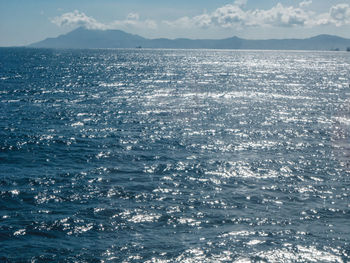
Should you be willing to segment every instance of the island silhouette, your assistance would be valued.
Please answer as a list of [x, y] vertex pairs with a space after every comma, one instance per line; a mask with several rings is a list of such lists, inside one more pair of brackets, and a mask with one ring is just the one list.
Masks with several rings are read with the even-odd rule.
[[68, 33], [54, 38], [49, 38], [29, 45], [29, 47], [40, 48], [72, 48], [76, 49], [95, 48], [160, 48], [183, 49], [241, 49], [274, 50], [336, 50], [345, 51], [350, 49], [350, 39], [348, 39], [332, 35], [320, 35], [313, 37], [302, 39], [281, 39], [251, 40], [245, 39], [235, 36], [223, 39], [193, 39], [183, 38], [171, 39], [163, 38], [149, 39], [138, 35], [132, 34], [119, 30], [95, 30], [87, 29], [82, 26]]

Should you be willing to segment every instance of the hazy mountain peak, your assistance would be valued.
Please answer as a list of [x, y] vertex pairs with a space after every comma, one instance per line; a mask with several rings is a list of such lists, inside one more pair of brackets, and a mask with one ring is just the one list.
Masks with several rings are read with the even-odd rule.
[[326, 40], [333, 39], [345, 39], [338, 36], [326, 34], [320, 34], [322, 35], [318, 35], [310, 38], [311, 39], [321, 39], [319, 40], [324, 39], [328, 39]]

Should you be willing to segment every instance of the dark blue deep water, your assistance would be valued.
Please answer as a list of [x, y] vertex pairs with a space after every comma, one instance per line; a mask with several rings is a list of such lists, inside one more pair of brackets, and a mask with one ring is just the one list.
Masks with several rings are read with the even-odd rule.
[[60, 50], [2, 48], [0, 52], [0, 262], [304, 262], [350, 262], [350, 53], [340, 52], [171, 50]]

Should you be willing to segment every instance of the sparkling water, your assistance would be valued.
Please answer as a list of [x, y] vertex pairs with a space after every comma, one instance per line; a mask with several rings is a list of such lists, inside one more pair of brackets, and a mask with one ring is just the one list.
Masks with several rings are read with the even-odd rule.
[[170, 50], [58, 50], [1, 48], [0, 56], [0, 262], [350, 262], [350, 257], [350, 89], [350, 54], [345, 52]]

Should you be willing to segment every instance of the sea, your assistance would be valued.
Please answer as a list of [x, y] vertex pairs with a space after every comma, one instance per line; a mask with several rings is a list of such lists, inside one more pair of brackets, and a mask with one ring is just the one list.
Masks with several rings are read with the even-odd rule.
[[119, 49], [68, 50], [17, 48], [0, 48], [0, 262], [145, 262], [149, 263], [182, 262], [350, 262], [350, 52], [214, 50]]

